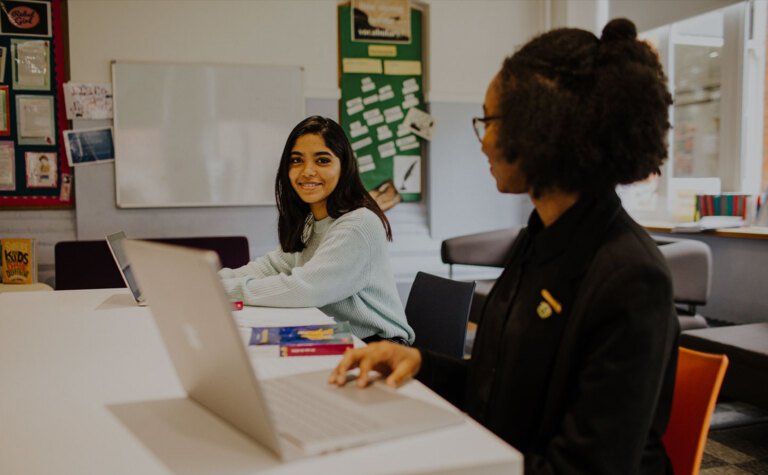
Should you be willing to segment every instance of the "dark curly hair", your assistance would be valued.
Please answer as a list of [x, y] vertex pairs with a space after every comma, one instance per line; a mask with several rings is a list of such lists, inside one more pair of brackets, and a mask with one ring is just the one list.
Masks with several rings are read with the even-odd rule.
[[377, 215], [382, 222], [388, 241], [392, 239], [391, 227], [385, 215], [376, 202], [365, 189], [360, 178], [356, 160], [349, 141], [340, 125], [331, 119], [318, 116], [310, 116], [295, 126], [287, 139], [275, 179], [275, 195], [278, 212], [278, 231], [281, 247], [284, 252], [301, 252], [306, 246], [304, 239], [304, 229], [311, 216], [310, 207], [298, 195], [291, 184], [288, 173], [290, 162], [291, 152], [299, 137], [309, 134], [315, 134], [322, 137], [326, 145], [340, 161], [341, 173], [336, 187], [329, 196], [326, 203], [329, 216], [337, 218], [346, 213], [362, 207], [368, 208]]
[[649, 45], [637, 40], [635, 25], [627, 19], [614, 19], [605, 26], [600, 39], [585, 30], [567, 28], [557, 29], [536, 37], [504, 61], [499, 77], [501, 122], [498, 143], [507, 162], [519, 161], [531, 191], [535, 197], [549, 189], [585, 193], [599, 192], [643, 179], [654, 173], [660, 173], [660, 167], [667, 156], [668, 108], [672, 102], [658, 57]]

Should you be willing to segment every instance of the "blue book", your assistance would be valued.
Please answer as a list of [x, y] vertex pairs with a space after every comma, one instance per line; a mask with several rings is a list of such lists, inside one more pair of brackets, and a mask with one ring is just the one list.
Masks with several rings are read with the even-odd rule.
[[343, 354], [345, 350], [354, 346], [351, 328], [348, 322], [334, 324], [279, 327], [252, 327], [251, 337], [248, 345], [280, 345], [280, 356], [297, 356]]

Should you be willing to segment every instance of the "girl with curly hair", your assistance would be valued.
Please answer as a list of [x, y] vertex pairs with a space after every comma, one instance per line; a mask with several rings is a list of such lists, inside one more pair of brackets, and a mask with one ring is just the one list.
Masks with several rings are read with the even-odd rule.
[[533, 39], [508, 59], [488, 88], [484, 105], [484, 116], [473, 121], [499, 192], [530, 195], [535, 208], [513, 246], [505, 269], [487, 298], [470, 361], [457, 360], [423, 350], [382, 343], [348, 352], [329, 378], [329, 383], [345, 385], [347, 370], [359, 366], [358, 386], [365, 387], [371, 368], [385, 374], [387, 383], [395, 387], [414, 375], [523, 453], [526, 474], [576, 473], [593, 474], [665, 474], [672, 470], [661, 439], [668, 423], [675, 377], [678, 324], [674, 309], [671, 278], [663, 258], [648, 233], [628, 216], [614, 190], [617, 184], [631, 183], [658, 172], [665, 158], [670, 96], [657, 55], [648, 45], [637, 40], [635, 25], [621, 18], [606, 25], [601, 38], [580, 29], [557, 29]]

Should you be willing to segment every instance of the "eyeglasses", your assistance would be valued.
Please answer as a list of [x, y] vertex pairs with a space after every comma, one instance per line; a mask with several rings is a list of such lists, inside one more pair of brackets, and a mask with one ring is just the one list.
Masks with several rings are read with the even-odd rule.
[[475, 117], [472, 120], [473, 128], [478, 139], [482, 143], [487, 127], [487, 123], [491, 121], [500, 119], [502, 117], [498, 115], [493, 115], [495, 116]]

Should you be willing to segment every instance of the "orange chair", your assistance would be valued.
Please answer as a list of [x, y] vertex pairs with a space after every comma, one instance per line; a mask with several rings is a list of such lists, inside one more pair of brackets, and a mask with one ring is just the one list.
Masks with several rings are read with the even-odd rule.
[[662, 439], [676, 475], [694, 475], [699, 473], [704, 448], [708, 434], [710, 421], [728, 364], [727, 356], [699, 352], [680, 347], [679, 352], [673, 401], [669, 424]]

